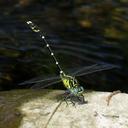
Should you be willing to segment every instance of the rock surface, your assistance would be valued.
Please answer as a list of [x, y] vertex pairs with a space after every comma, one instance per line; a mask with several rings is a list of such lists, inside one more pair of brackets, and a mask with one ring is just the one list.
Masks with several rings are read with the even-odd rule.
[[[74, 107], [71, 103], [66, 104], [66, 102], [57, 101], [57, 96], [63, 93], [63, 91], [53, 90], [55, 91], [43, 90], [36, 91], [30, 90], [14, 90], [16, 91], [0, 92], [0, 128], [128, 128], [128, 94], [123, 93], [119, 93], [115, 95], [110, 99], [111, 93], [107, 92], [101, 92], [89, 91], [85, 93], [85, 99], [89, 101], [87, 102], [89, 103], [81, 105], [77, 104]], [[107, 101], [109, 98], [109, 105], [108, 105]]]

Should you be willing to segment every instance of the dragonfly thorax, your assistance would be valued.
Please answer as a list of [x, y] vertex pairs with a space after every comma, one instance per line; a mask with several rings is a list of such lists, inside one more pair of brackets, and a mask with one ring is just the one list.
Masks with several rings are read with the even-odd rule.
[[61, 73], [60, 76], [65, 87], [69, 90], [71, 94], [79, 96], [80, 95], [84, 92], [84, 88], [81, 86], [79, 86], [79, 84], [76, 78], [69, 75], [64, 74], [66, 73]]

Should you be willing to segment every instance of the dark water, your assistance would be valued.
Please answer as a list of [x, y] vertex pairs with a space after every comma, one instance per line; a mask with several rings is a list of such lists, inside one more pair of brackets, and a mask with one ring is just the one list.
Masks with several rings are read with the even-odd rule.
[[127, 87], [128, 82], [127, 78], [128, 72], [127, 63], [128, 65], [128, 51], [127, 53], [128, 45], [128, 18], [127, 1], [107, 1], [100, 2], [97, 0], [94, 1], [70, 0], [68, 2], [64, 1], [58, 2], [54, 0], [50, 1], [41, 0], [35, 1], [20, 0], [12, 2], [8, 1], [8, 5], [5, 1], [1, 1], [0, 16], [0, 90], [8, 90], [18, 88], [25, 88], [29, 86], [22, 87], [17, 84], [21, 82], [42, 75], [42, 79], [45, 77], [51, 77], [58, 73], [54, 64], [45, 46], [37, 34], [32, 32], [29, 28], [26, 23], [27, 20], [31, 20], [37, 24], [43, 32], [53, 49], [61, 65], [65, 71], [76, 70], [85, 66], [91, 65], [95, 63], [107, 63], [115, 65], [119, 68], [117, 69], [91, 74], [86, 76], [78, 77], [80, 83], [88, 89], [101, 90], [110, 91], [119, 89], [123, 91], [127, 92], [128, 86]]

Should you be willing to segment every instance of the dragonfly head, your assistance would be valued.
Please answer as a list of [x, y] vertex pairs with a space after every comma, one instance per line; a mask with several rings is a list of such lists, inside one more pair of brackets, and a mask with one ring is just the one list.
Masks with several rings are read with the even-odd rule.
[[70, 89], [73, 94], [79, 96], [81, 96], [83, 94], [84, 90], [84, 88], [83, 87], [79, 85], [78, 81], [75, 79], [73, 81], [73, 85], [75, 85], [71, 88], [73, 89]]

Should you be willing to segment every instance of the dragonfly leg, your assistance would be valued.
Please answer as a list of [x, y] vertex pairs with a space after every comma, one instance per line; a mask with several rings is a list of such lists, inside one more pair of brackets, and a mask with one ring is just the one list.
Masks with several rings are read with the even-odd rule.
[[57, 101], [61, 100], [65, 101], [65, 97], [67, 97], [70, 93], [69, 89], [68, 91], [67, 89], [64, 93], [59, 95], [57, 99], [59, 100]]
[[72, 100], [70, 100], [69, 96], [65, 96], [64, 98], [63, 96], [63, 100], [65, 103], [66, 101], [67, 107], [69, 103], [67, 102], [70, 101], [71, 101], [72, 104], [75, 105], [74, 101], [73, 103]]
[[71, 94], [68, 94], [65, 98], [65, 100], [70, 101], [73, 105], [74, 107], [76, 102], [79, 104], [85, 104], [89, 102], [87, 100], [86, 102], [83, 95], [77, 96], [74, 95], [70, 93]]
[[74, 107], [76, 102], [79, 104], [84, 104], [88, 102], [86, 101], [85, 100], [83, 95], [77, 96], [73, 95], [75, 94], [70, 93], [69, 89], [68, 91], [67, 89], [64, 94], [60, 94], [62, 95], [58, 97], [58, 101], [62, 100], [62, 101], [66, 102], [67, 106], [70, 102]]
[[62, 101], [66, 102], [67, 106], [68, 105], [70, 101], [71, 103], [71, 105], [72, 103], [74, 107], [75, 105], [75, 101], [73, 99], [74, 95], [73, 97], [73, 93], [72, 95], [69, 91], [66, 91], [65, 93], [58, 97], [58, 101], [62, 100]]
[[89, 102], [87, 101], [85, 101], [85, 99], [83, 95], [79, 96], [78, 97], [79, 102], [77, 103], [81, 104], [85, 104]]
[[63, 95], [69, 95], [70, 93], [69, 89], [68, 91], [67, 89]]
[[69, 93], [65, 98], [66, 103], [68, 101], [70, 101], [73, 106], [75, 106], [75, 101], [72, 99], [74, 95], [73, 95]]

